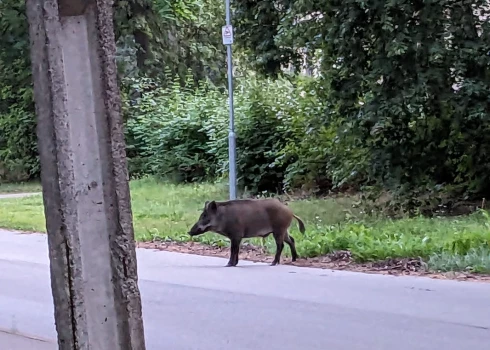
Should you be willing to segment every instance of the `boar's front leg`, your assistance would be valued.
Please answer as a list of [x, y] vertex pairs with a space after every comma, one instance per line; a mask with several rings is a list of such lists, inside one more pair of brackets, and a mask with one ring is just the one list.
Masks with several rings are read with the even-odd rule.
[[239, 251], [241, 242], [241, 238], [231, 238], [231, 252], [229, 261], [226, 266], [227, 267], [237, 266], [239, 259]]

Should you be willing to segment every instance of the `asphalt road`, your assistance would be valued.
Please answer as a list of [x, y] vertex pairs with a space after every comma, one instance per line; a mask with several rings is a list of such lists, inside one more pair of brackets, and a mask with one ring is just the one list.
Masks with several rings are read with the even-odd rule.
[[37, 196], [41, 194], [39, 193], [33, 192], [35, 193], [18, 193], [4, 194], [0, 193], [0, 199], [10, 199], [27, 197], [32, 196]]
[[[226, 259], [196, 256], [146, 250], [138, 250], [138, 263], [147, 345], [147, 349], [198, 350], [255, 350], [259, 349], [276, 350], [298, 349], [319, 350], [331, 349], [338, 350], [435, 350], [488, 350], [490, 342], [490, 284], [473, 282], [459, 282], [410, 277], [397, 277], [280, 266], [274, 267], [241, 261], [238, 268], [225, 268]], [[42, 235], [16, 234], [0, 230], [0, 330], [35, 336], [52, 341], [50, 349], [56, 349], [53, 315], [48, 266], [46, 237]], [[5, 350], [5, 345], [0, 342], [0, 348]]]

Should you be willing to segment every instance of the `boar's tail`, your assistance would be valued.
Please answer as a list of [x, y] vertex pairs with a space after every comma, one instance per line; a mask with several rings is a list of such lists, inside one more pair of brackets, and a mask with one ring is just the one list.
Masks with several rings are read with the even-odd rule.
[[296, 218], [296, 219], [298, 222], [300, 232], [303, 234], [305, 233], [305, 226], [303, 221], [297, 216], [293, 214], [294, 218]]

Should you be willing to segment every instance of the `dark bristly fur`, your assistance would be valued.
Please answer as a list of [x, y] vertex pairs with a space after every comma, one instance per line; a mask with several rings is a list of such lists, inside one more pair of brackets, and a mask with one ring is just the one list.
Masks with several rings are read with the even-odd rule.
[[231, 252], [230, 259], [227, 266], [236, 266], [238, 262], [239, 251], [241, 242], [243, 238], [261, 237], [265, 238], [272, 233], [276, 243], [277, 250], [273, 261], [272, 266], [279, 264], [282, 251], [284, 246], [284, 242], [288, 244], [291, 250], [292, 257], [292, 261], [296, 261], [298, 255], [296, 250], [294, 238], [289, 235], [288, 229], [294, 217], [298, 221], [298, 225], [301, 233], [305, 233], [305, 226], [302, 220], [292, 212], [290, 208], [276, 199], [244, 199], [218, 202], [216, 201], [207, 201], [198, 221], [193, 226], [188, 233], [192, 236], [199, 235], [209, 231], [217, 233], [230, 239], [231, 243]]

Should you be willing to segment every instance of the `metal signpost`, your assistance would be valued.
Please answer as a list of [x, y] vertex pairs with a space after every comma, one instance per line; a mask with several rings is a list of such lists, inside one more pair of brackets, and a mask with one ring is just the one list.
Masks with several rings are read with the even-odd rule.
[[228, 137], [229, 141], [229, 196], [231, 200], [236, 199], [236, 138], [234, 130], [234, 116], [233, 93], [233, 76], [232, 55], [233, 33], [233, 28], [231, 24], [230, 13], [230, 0], [225, 0], [226, 21], [226, 25], [222, 27], [222, 35], [223, 43], [227, 48], [227, 57], [228, 79], [229, 101], [229, 133]]

